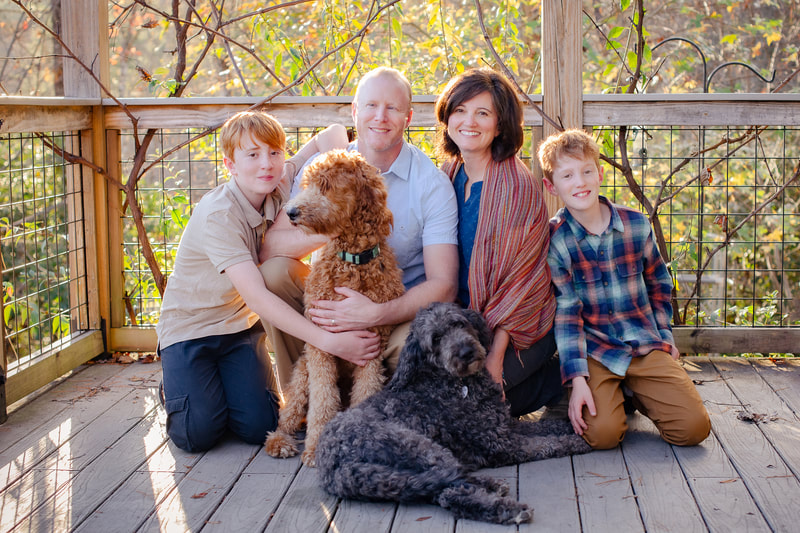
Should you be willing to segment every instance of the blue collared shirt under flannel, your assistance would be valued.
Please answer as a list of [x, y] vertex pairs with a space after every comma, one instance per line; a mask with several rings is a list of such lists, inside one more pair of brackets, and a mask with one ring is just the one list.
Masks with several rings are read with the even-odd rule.
[[551, 239], [548, 259], [557, 298], [555, 333], [561, 364], [562, 381], [566, 383], [578, 376], [588, 376], [587, 356], [591, 356], [617, 375], [624, 376], [632, 358], [658, 349], [669, 353], [674, 342], [670, 324], [672, 316], [671, 293], [673, 286], [670, 274], [659, 252], [648, 218], [640, 212], [613, 204], [601, 195], [600, 200], [611, 209], [611, 220], [608, 228], [599, 236], [586, 231], [564, 207], [550, 221]]

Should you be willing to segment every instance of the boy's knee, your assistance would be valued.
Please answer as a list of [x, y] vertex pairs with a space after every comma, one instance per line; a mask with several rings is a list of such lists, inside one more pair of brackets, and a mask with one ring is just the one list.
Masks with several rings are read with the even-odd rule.
[[625, 428], [613, 427], [591, 427], [584, 431], [583, 438], [592, 449], [597, 450], [611, 449], [617, 447], [622, 440], [625, 434]]
[[670, 444], [681, 446], [691, 446], [699, 444], [707, 438], [710, 433], [711, 427], [710, 420], [707, 412], [704, 407], [702, 410], [687, 417], [674, 427], [670, 428], [659, 428], [663, 439]]
[[167, 415], [166, 429], [169, 437], [179, 448], [188, 452], [195, 453], [205, 451], [213, 447], [224, 434], [227, 422], [225, 417], [219, 414], [215, 415], [210, 413], [196, 412], [190, 408], [189, 396], [181, 396], [176, 398], [165, 400], [165, 408]]
[[266, 261], [258, 267], [266, 283], [268, 288], [279, 286], [283, 284], [292, 282], [296, 271], [300, 268], [303, 263], [295, 259], [284, 257], [275, 257]]
[[[583, 435], [584, 440], [594, 449], [598, 450], [615, 448], [623, 439], [627, 430], [627, 423], [622, 406], [606, 416], [601, 416], [600, 413], [595, 417], [588, 416], [588, 411], [584, 410], [584, 419], [588, 426]], [[619, 416], [612, 416], [618, 412], [619, 410]]]

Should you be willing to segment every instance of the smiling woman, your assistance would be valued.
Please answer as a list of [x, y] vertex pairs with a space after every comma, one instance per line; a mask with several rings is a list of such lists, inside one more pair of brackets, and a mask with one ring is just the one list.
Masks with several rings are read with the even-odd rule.
[[[494, 338], [485, 364], [495, 381], [502, 384], [513, 415], [518, 416], [558, 402], [563, 395], [552, 330], [555, 303], [546, 262], [548, 239], [547, 213], [541, 190], [526, 167], [516, 155], [523, 143], [522, 112], [516, 92], [505, 77], [489, 69], [473, 69], [455, 78], [449, 83], [436, 103], [436, 115], [439, 122], [438, 151], [447, 161], [443, 168], [454, 183], [459, 207], [459, 299], [461, 303], [481, 313], [493, 329]], [[500, 241], [506, 246], [495, 246]]]

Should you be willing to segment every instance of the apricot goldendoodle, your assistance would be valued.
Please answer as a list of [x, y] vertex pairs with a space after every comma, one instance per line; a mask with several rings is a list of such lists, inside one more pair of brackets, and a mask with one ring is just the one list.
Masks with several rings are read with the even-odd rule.
[[[386, 203], [387, 191], [378, 169], [368, 163], [359, 153], [336, 150], [326, 154], [306, 168], [301, 183], [302, 191], [284, 207], [292, 223], [310, 233], [334, 235], [315, 260], [305, 284], [304, 302], [307, 310], [314, 300], [339, 300], [344, 298], [333, 290], [344, 285], [380, 303], [394, 299], [403, 294], [402, 273], [397, 266], [393, 251], [386, 242], [392, 230], [393, 216]], [[337, 384], [340, 376], [352, 376], [349, 404], [353, 406], [381, 389], [385, 381], [384, 365], [380, 356], [361, 368], [306, 344], [304, 353], [294, 366], [288, 390], [283, 391], [284, 403], [280, 410], [278, 429], [268, 435], [265, 445], [267, 453], [276, 457], [289, 457], [297, 454], [298, 448], [294, 435], [300, 428], [307, 409], [307, 430], [302, 460], [306, 465], [313, 466], [318, 438], [324, 426], [342, 409], [342, 393]], [[381, 350], [385, 349], [392, 326], [372, 328], [381, 336]]]

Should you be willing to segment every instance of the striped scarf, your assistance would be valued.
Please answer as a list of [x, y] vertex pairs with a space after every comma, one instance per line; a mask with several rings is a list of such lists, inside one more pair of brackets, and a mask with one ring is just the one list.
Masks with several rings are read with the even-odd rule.
[[[547, 259], [549, 240], [548, 219], [541, 188], [519, 158], [511, 157], [501, 162], [490, 162], [484, 179], [474, 246], [471, 257], [469, 274], [470, 306], [482, 314], [491, 328], [501, 327], [508, 332], [516, 351], [525, 349], [543, 337], [552, 327], [556, 306]], [[459, 161], [449, 161], [442, 168], [453, 179], [460, 165]]]

